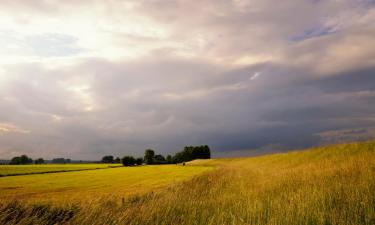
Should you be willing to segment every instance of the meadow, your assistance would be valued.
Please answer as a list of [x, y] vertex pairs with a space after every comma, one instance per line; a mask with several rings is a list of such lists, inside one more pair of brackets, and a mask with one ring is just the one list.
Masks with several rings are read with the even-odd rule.
[[[35, 175], [0, 178], [0, 224], [139, 224], [293, 224], [375, 224], [375, 141], [359, 143], [342, 144], [280, 154], [274, 154], [256, 157], [225, 159], [197, 160], [189, 163], [185, 166], [174, 165], [148, 166], [51, 174]], [[58, 183], [44, 189], [30, 182], [45, 184], [53, 180], [62, 180]], [[107, 184], [99, 182], [104, 176], [108, 176]], [[65, 198], [74, 192], [79, 192], [79, 196]], [[59, 187], [56, 191], [48, 192], [54, 187]], [[74, 178], [74, 174], [84, 180]], [[71, 187], [76, 191], [70, 192]], [[29, 179], [23, 183], [22, 179]], [[11, 190], [12, 187], [19, 190]]]
[[73, 171], [83, 170], [96, 169], [110, 168], [112, 167], [121, 166], [121, 164], [42, 164], [38, 165], [0, 165], [0, 176], [19, 175], [35, 174], [42, 173], [60, 172]]

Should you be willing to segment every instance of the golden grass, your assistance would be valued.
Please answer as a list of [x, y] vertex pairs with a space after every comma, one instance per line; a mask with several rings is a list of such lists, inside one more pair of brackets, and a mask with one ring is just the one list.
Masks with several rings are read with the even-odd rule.
[[[94, 201], [90, 201], [67, 204], [61, 208], [52, 208], [57, 206], [45, 206], [43, 210], [39, 210], [40, 206], [33, 204], [4, 203], [0, 208], [0, 223], [8, 221], [14, 223], [25, 224], [31, 221], [40, 224], [47, 224], [52, 221], [59, 222], [69, 220], [69, 224], [246, 224], [375, 224], [375, 142], [367, 142], [330, 146], [303, 151], [249, 158], [204, 160], [190, 163], [183, 168], [210, 168], [216, 166], [215, 170], [196, 176], [192, 179], [177, 183], [154, 193], [147, 192], [126, 197], [124, 201], [116, 197], [99, 197]], [[58, 220], [53, 217], [59, 209], [62, 213]], [[18, 216], [9, 216], [10, 211], [16, 211]], [[36, 212], [42, 211], [43, 216], [35, 216]]]
[[99, 197], [108, 197], [109, 195], [120, 198], [125, 196], [144, 193], [155, 190], [191, 177], [198, 174], [211, 169], [211, 168], [198, 166], [194, 167], [171, 165], [165, 165], [163, 166], [147, 166], [111, 168], [102, 170], [92, 170], [62, 173], [42, 174], [18, 176], [4, 177], [0, 178], [0, 198], [9, 200], [14, 199], [42, 202], [65, 203], [81, 201], [90, 201]]

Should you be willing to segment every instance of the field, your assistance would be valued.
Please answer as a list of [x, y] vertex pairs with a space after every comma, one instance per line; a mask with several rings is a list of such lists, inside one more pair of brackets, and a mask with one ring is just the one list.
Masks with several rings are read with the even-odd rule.
[[98, 170], [91, 170], [61, 173], [41, 174], [33, 175], [2, 177], [0, 180], [0, 199], [19, 199], [31, 201], [33, 200], [42, 201], [64, 202], [90, 201], [93, 196], [108, 196], [121, 198], [130, 195], [145, 193], [149, 191], [157, 190], [169, 184], [178, 182], [184, 179], [190, 178], [198, 174], [211, 169], [210, 167], [194, 166], [188, 166], [167, 165], [163, 166], [122, 167]]
[[121, 166], [120, 164], [45, 164], [41, 165], [0, 165], [0, 176], [19, 175], [34, 174], [43, 173], [58, 172], [73, 171], [82, 170], [97, 169], [108, 168], [112, 167]]
[[248, 158], [201, 160], [194, 161], [185, 166], [172, 165], [168, 166], [146, 166], [130, 168], [117, 168], [76, 172], [8, 177], [0, 177], [0, 224], [52, 224], [56, 223], [83, 224], [293, 224], [375, 224], [375, 141], [337, 145], [287, 153]]

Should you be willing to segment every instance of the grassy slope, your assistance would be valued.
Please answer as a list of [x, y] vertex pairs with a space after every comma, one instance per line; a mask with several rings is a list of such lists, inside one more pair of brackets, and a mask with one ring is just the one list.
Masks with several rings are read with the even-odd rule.
[[23, 174], [34, 173], [52, 172], [57, 171], [61, 171], [82, 170], [87, 169], [106, 168], [114, 166], [120, 166], [120, 164], [44, 164], [42, 165], [0, 165], [0, 176], [5, 175]]
[[[116, 198], [107, 198], [84, 204], [66, 205], [64, 209], [26, 205], [16, 204], [0, 206], [0, 224], [8, 215], [8, 220], [14, 222], [8, 212], [24, 212], [18, 216], [20, 223], [33, 221], [41, 224], [52, 221], [70, 220], [72, 224], [204, 224], [375, 224], [375, 142], [360, 143], [340, 145], [318, 148], [307, 151], [271, 155], [251, 158], [223, 159], [195, 162], [190, 165], [216, 166], [217, 169], [153, 194], [149, 193], [126, 198], [125, 203]], [[56, 220], [56, 209], [60, 214], [60, 220]], [[43, 212], [41, 216], [35, 216], [36, 212]]]

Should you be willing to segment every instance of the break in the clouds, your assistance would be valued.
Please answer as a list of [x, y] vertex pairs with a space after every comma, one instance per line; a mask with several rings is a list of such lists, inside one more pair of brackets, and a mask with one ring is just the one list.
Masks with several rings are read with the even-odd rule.
[[215, 156], [259, 153], [317, 145], [342, 132], [346, 135], [362, 133], [375, 127], [375, 2], [371, 0], [334, 0], [330, 1], [304, 0], [287, 0], [279, 2], [263, 0], [145, 1], [136, 0], [87, 1], [1, 0], [0, 8], [0, 158], [7, 158], [24, 153], [34, 157], [67, 157], [79, 159], [97, 159], [105, 154], [124, 155], [128, 154], [141, 155], [145, 148], [152, 148], [161, 153], [176, 152], [186, 145], [209, 144]]

